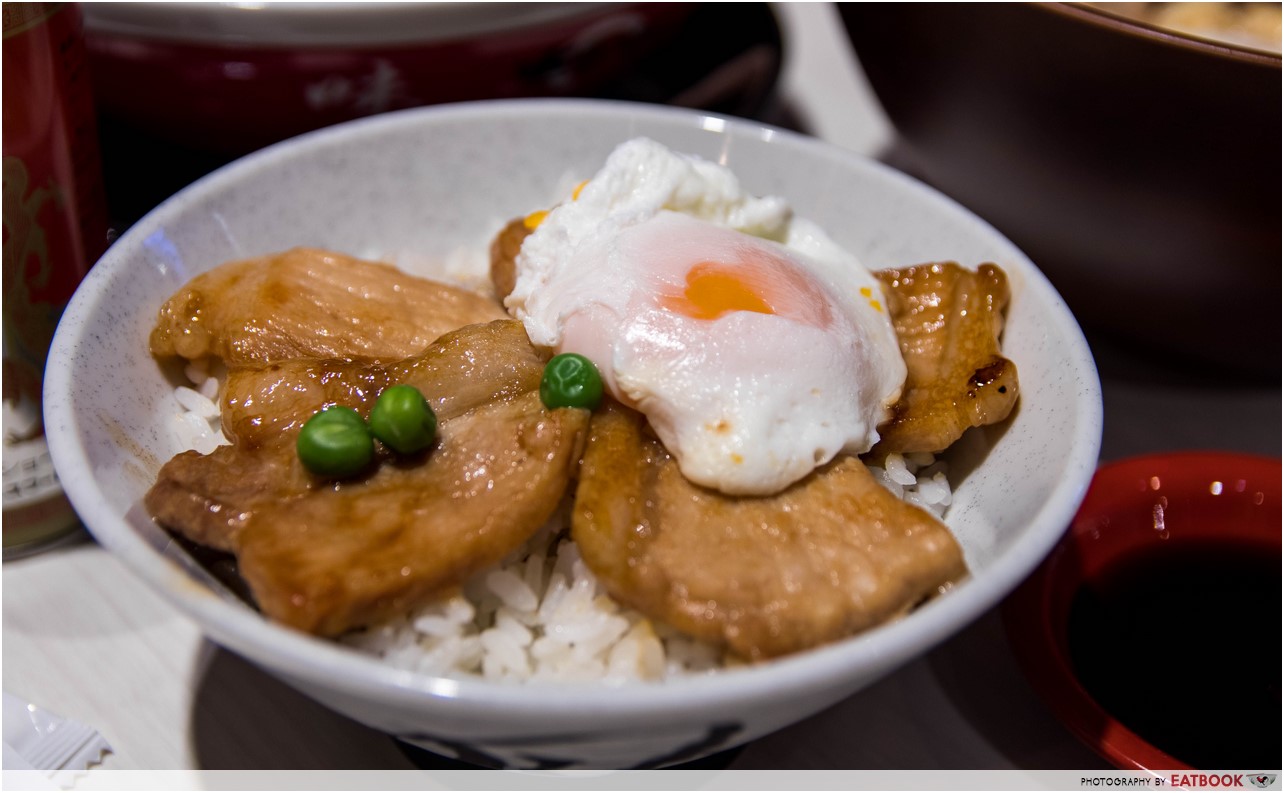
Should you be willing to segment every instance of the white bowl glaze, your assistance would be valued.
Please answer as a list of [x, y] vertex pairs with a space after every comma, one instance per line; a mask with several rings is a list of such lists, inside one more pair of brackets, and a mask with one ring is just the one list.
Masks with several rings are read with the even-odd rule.
[[[1101, 397], [1095, 368], [1077, 323], [1041, 273], [993, 229], [951, 201], [896, 171], [812, 139], [755, 124], [679, 110], [607, 102], [536, 100], [453, 105], [391, 114], [312, 133], [251, 155], [183, 190], [130, 229], [91, 270], [64, 315], [49, 360], [45, 401], [50, 448], [71, 501], [97, 539], [221, 644], [245, 656], [338, 711], [409, 741], [472, 760], [521, 767], [569, 763], [570, 767], [649, 767], [686, 760], [761, 736], [837, 702], [945, 639], [997, 603], [1040, 562], [1069, 523], [1095, 468], [1101, 435]], [[875, 269], [934, 260], [998, 263], [1009, 275], [1013, 290], [1004, 351], [1018, 365], [1022, 390], [1018, 411], [1005, 425], [969, 433], [951, 452], [955, 501], [946, 518], [965, 549], [972, 578], [901, 620], [821, 649], [708, 677], [622, 686], [533, 684], [521, 686], [432, 678], [396, 670], [346, 648], [269, 624], [205, 573], [147, 517], [139, 502], [161, 464], [180, 449], [167, 428], [172, 384], [147, 351], [147, 335], [161, 302], [191, 276], [227, 260], [306, 244], [420, 264], [467, 246], [482, 247], [504, 221], [550, 203], [570, 180], [589, 177], [618, 142], [639, 135], [729, 165], [752, 193], [781, 195]]]

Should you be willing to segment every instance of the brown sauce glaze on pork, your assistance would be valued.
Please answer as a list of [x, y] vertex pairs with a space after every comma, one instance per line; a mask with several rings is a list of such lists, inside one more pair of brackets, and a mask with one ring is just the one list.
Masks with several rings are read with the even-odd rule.
[[396, 360], [418, 353], [444, 333], [469, 324], [507, 318], [501, 307], [488, 297], [464, 289], [411, 276], [387, 264], [366, 261], [328, 251], [298, 247], [282, 253], [224, 264], [191, 280], [163, 305], [149, 341], [155, 357], [220, 358], [229, 366], [302, 358], [362, 358]]
[[[542, 364], [519, 323], [510, 320], [465, 327], [441, 339], [420, 355], [382, 367], [367, 363], [329, 362], [316, 391], [300, 395], [289, 388], [254, 391], [264, 370], [232, 374], [228, 388], [255, 392], [257, 401], [250, 410], [263, 419], [278, 418], [263, 432], [240, 431], [236, 442], [207, 455], [187, 451], [165, 464], [144, 503], [161, 525], [196, 542], [236, 554], [239, 569], [261, 610], [271, 619], [313, 634], [332, 636], [396, 616], [451, 589], [520, 546], [547, 521], [563, 497], [580, 454], [588, 411], [544, 408], [537, 394]], [[376, 465], [364, 474], [337, 482], [313, 476], [299, 462], [294, 447], [302, 417], [331, 402], [334, 395], [352, 393], [351, 377], [363, 382], [376, 381], [415, 384], [439, 413], [439, 439], [433, 448], [409, 458], [394, 457], [381, 448]], [[299, 358], [272, 365], [281, 382], [310, 382], [304, 371], [317, 362]], [[229, 425], [247, 426], [244, 404], [223, 406]], [[374, 395], [350, 405], [366, 415]]]
[[941, 452], [957, 440], [968, 428], [997, 423], [1008, 416], [1018, 399], [1019, 385], [1015, 364], [1001, 355], [999, 340], [1010, 295], [1006, 274], [994, 264], [984, 264], [973, 271], [949, 261], [875, 272], [881, 281], [907, 370], [907, 380], [891, 419], [879, 427], [881, 439], [866, 459], [878, 460], [893, 452]]
[[689, 483], [637, 412], [613, 403], [595, 412], [580, 472], [571, 530], [585, 561], [614, 598], [690, 634], [726, 646], [749, 660], [773, 657], [830, 642], [894, 618], [966, 574], [962, 551], [948, 529], [932, 515], [899, 499], [877, 482], [860, 459], [843, 455], [782, 492], [768, 497], [730, 497]]
[[500, 231], [492, 242], [489, 253], [490, 261], [490, 277], [496, 296], [501, 303], [513, 290], [516, 280], [516, 257], [520, 252], [522, 244], [532, 231], [523, 217], [511, 221]]

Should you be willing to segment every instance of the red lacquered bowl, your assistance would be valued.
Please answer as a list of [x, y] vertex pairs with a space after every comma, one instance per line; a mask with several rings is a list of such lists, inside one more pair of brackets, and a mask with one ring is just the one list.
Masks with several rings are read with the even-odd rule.
[[[1281, 550], [1281, 460], [1216, 452], [1190, 452], [1138, 457], [1106, 464], [1097, 471], [1084, 501], [1066, 535], [1042, 566], [1003, 603], [1003, 618], [1012, 650], [1033, 687], [1053, 712], [1082, 742], [1121, 769], [1145, 770], [1187, 769], [1191, 766], [1153, 745], [1106, 710], [1083, 685], [1072, 661], [1068, 631], [1072, 605], [1081, 588], [1097, 579], [1118, 562], [1164, 552], [1179, 543], [1200, 543], [1200, 547], [1234, 547], [1273, 558], [1278, 567]], [[1269, 646], [1279, 648], [1279, 620], [1261, 627]], [[1162, 658], [1163, 652], [1152, 644], [1122, 649], [1135, 652], [1153, 651]], [[1169, 636], [1167, 651], [1181, 652]], [[1275, 709], [1279, 704], [1267, 702], [1259, 705]]]
[[669, 42], [692, 12], [692, 3], [393, 3], [389, 2], [191, 3], [158, 2], [85, 4], [86, 33], [97, 100], [103, 112], [164, 138], [203, 150], [240, 153], [320, 127], [391, 110], [476, 99], [590, 95]]

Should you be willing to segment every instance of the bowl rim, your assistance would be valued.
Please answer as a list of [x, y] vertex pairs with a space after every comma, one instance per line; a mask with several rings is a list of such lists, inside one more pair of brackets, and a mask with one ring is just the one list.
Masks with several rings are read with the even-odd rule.
[[[690, 709], [771, 701], [835, 688], [857, 668], [884, 674], [947, 638], [999, 603], [1050, 551], [1087, 490], [1100, 450], [1102, 419], [1100, 384], [1090, 350], [1076, 321], [1046, 277], [995, 229], [951, 199], [887, 165], [805, 135], [755, 122], [701, 111], [620, 101], [585, 99], [516, 99], [467, 102], [398, 111], [316, 130], [252, 153], [194, 182], [151, 211], [124, 234], [90, 271], [68, 306], [52, 346], [45, 401], [60, 413], [47, 422], [51, 453], [73, 505], [84, 515], [104, 500], [84, 450], [77, 446], [78, 418], [70, 409], [74, 384], [68, 360], [97, 303], [97, 291], [128, 258], [126, 253], [166, 222], [250, 172], [307, 150], [389, 129], [441, 122], [484, 122], [490, 119], [545, 115], [609, 119], [625, 114], [644, 123], [690, 130], [712, 130], [760, 140], [841, 166], [872, 170], [937, 209], [963, 217], [1010, 250], [1022, 266], [1024, 289], [1040, 291], [1048, 304], [1046, 319], [1065, 334], [1074, 356], [1064, 365], [1085, 375], [1072, 403], [1076, 426], [1087, 427], [1067, 459], [1068, 470], [1028, 522], [1039, 531], [1025, 531], [981, 578], [970, 578], [947, 597], [936, 598], [907, 618], [828, 645], [761, 664], [651, 683], [635, 682], [611, 687], [611, 711], [640, 717]], [[91, 531], [98, 541], [219, 643], [295, 679], [311, 681], [335, 691], [383, 703], [432, 705], [444, 714], [453, 707], [502, 716], [520, 708], [551, 715], [601, 709], [602, 684], [533, 681], [518, 685], [475, 679], [450, 679], [397, 669], [347, 648], [274, 625], [242, 605], [190, 586], [186, 573], [160, 555], [119, 516], [97, 514]]]
[[1207, 478], [1232, 466], [1252, 469], [1279, 500], [1281, 489], [1281, 459], [1262, 455], [1216, 450], [1186, 450], [1137, 455], [1104, 463], [1094, 475], [1088, 494], [1060, 542], [1038, 568], [1002, 603], [1001, 615], [1008, 643], [1030, 685], [1055, 716], [1082, 743], [1119, 768], [1141, 771], [1191, 769], [1190, 765], [1165, 752], [1123, 724], [1096, 701], [1080, 682], [1063, 650], [1058, 620], [1050, 616], [1054, 591], [1061, 580], [1059, 560], [1063, 551], [1078, 544], [1078, 538], [1095, 530], [1096, 517], [1116, 511], [1121, 503], [1153, 498], [1151, 491], [1137, 492], [1135, 485], [1139, 475], [1165, 470], [1164, 479], [1179, 477], [1176, 490], [1191, 492], [1192, 478], [1198, 477], [1203, 488]]
[[99, 2], [82, 4], [81, 12], [89, 35], [176, 45], [197, 45], [234, 51], [248, 47], [269, 50], [306, 47], [329, 49], [421, 46], [471, 41], [491, 36], [519, 34], [525, 31], [585, 25], [612, 11], [613, 4], [600, 2], [569, 3], [457, 2], [406, 3], [393, 0], [374, 0], [370, 2], [329, 2], [322, 0], [279, 2], [186, 2], [179, 0], [161, 0], [157, 2]]
[[1256, 65], [1272, 67], [1278, 71], [1281, 67], [1281, 53], [1257, 48], [1247, 45], [1202, 36], [1156, 25], [1120, 14], [1099, 6], [1076, 2], [1056, 2], [1040, 4], [1055, 13], [1132, 36], [1200, 53]]

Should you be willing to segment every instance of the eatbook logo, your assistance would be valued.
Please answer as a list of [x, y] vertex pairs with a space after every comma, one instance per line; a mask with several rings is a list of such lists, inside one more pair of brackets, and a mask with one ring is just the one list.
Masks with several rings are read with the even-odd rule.
[[1248, 776], [1249, 783], [1255, 787], [1262, 789], [1268, 788], [1276, 779], [1276, 774], [1269, 774], [1261, 773], [1259, 774], [1253, 774]]

